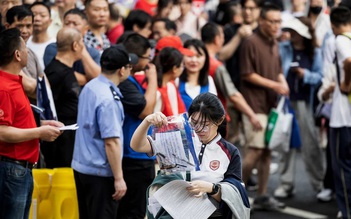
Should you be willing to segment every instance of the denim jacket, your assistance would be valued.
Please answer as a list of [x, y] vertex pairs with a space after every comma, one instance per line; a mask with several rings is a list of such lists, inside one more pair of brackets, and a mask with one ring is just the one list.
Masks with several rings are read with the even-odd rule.
[[[312, 107], [314, 98], [313, 96], [315, 92], [315, 90], [321, 82], [321, 80], [323, 76], [323, 65], [322, 50], [319, 48], [315, 48], [314, 57], [312, 67], [312, 69], [304, 69], [304, 76], [303, 81], [305, 84], [309, 84], [311, 86], [310, 93], [310, 107]], [[282, 67], [284, 75], [286, 78], [289, 71], [291, 62], [293, 61], [293, 50], [292, 45], [290, 41], [287, 41], [279, 43], [279, 50], [281, 58], [282, 63]]]

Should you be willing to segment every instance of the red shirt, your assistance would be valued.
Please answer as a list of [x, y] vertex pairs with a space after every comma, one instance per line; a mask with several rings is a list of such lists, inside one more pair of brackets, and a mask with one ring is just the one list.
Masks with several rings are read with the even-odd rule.
[[[162, 112], [166, 117], [179, 114], [184, 113], [186, 112], [186, 108], [184, 103], [180, 95], [179, 91], [174, 82], [175, 81], [172, 81], [168, 83], [171, 83], [172, 84], [174, 88], [175, 94], [174, 93], [172, 89], [170, 91], [168, 88], [168, 84], [166, 86], [159, 88], [158, 89], [161, 95], [162, 105]], [[171, 101], [176, 101], [177, 103], [177, 109], [172, 108]], [[172, 97], [172, 98], [175, 96], [178, 98], [175, 100], [174, 99], [170, 99], [169, 92], [171, 92]], [[174, 95], [172, 95], [173, 92]], [[177, 112], [174, 111], [178, 110], [177, 111]]]
[[[36, 124], [32, 110], [28, 99], [26, 95], [22, 86], [22, 77], [20, 76], [11, 74], [0, 70], [0, 79], [1, 83], [0, 90], [0, 125], [11, 126], [11, 127], [23, 129], [28, 128], [35, 128]], [[26, 161], [33, 163], [37, 162], [39, 154], [39, 139], [35, 139], [19, 143], [8, 143], [0, 141], [0, 155], [15, 159], [17, 160]]]
[[124, 32], [124, 28], [123, 24], [117, 24], [116, 26], [106, 33], [107, 38], [108, 38], [111, 43], [112, 44], [116, 44], [116, 43], [118, 39]]

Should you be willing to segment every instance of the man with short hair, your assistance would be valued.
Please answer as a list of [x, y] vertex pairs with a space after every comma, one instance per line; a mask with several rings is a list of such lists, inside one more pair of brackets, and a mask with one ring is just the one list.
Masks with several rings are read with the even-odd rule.
[[[68, 125], [75, 124], [77, 121], [78, 99], [80, 87], [74, 74], [73, 63], [81, 58], [82, 52], [84, 45], [81, 33], [77, 30], [73, 28], [62, 28], [57, 35], [57, 54], [55, 57], [46, 68], [45, 71], [47, 77], [51, 85], [52, 92], [58, 118], [65, 124]], [[70, 167], [72, 159], [75, 135], [75, 131], [66, 131], [53, 143], [44, 142], [41, 148], [44, 155], [45, 161], [48, 168], [63, 167]]]
[[32, 49], [35, 54], [37, 55], [40, 65], [40, 66], [43, 70], [45, 68], [43, 59], [46, 46], [53, 42], [55, 42], [56, 39], [50, 36], [48, 30], [48, 28], [51, 23], [51, 15], [50, 13], [51, 11], [49, 6], [42, 2], [34, 2], [30, 7], [30, 8], [34, 15], [33, 33], [32, 38], [31, 36], [27, 42], [27, 44], [28, 48]]
[[154, 40], [158, 41], [160, 38], [168, 36], [174, 36], [176, 33], [177, 29], [175, 22], [167, 18], [160, 18], [155, 20], [154, 19], [152, 26], [152, 35]]
[[132, 10], [129, 14], [125, 19], [124, 21], [124, 25], [125, 31], [132, 31], [141, 35], [146, 38], [149, 38], [152, 32], [151, 29], [152, 21], [152, 17], [146, 12], [142, 10]]
[[[73, 68], [75, 72], [75, 75], [80, 86], [84, 86], [88, 81], [98, 76], [101, 70], [100, 65], [99, 67], [100, 61], [100, 52], [96, 49], [92, 47], [85, 45], [82, 52], [82, 56], [80, 60], [78, 60], [73, 64]], [[88, 28], [87, 18], [83, 11], [76, 8], [70, 10], [66, 12], [63, 18], [64, 27], [68, 27], [77, 29], [83, 37], [86, 32]], [[46, 47], [44, 55], [44, 63], [46, 67], [56, 55], [57, 51], [57, 43], [51, 43]]]
[[[124, 40], [123, 44], [128, 52], [136, 54], [139, 58], [138, 63], [134, 64], [131, 76], [119, 85], [119, 87], [123, 96], [122, 100], [125, 114], [125, 121], [123, 125], [123, 129], [124, 139], [123, 144], [124, 148], [123, 153], [123, 171], [128, 190], [125, 196], [121, 201], [120, 207], [118, 211], [117, 218], [124, 219], [128, 218], [135, 219], [144, 219], [146, 212], [146, 190], [153, 180], [155, 176], [155, 157], [150, 157], [143, 153], [136, 152], [130, 148], [130, 141], [134, 132], [145, 117], [153, 112], [156, 102], [157, 80], [156, 66], [150, 63], [151, 46], [148, 40], [144, 37], [136, 33], [133, 33]], [[142, 86], [141, 83], [146, 81], [137, 81], [137, 75], [140, 75], [140, 72], [143, 72], [143, 79], [147, 79], [147, 87]]]
[[[223, 46], [218, 53], [218, 59], [225, 63], [226, 68], [235, 86], [240, 90], [240, 83], [241, 79], [240, 72], [240, 46], [247, 37], [251, 36], [253, 32], [257, 31], [257, 21], [259, 12], [261, 5], [262, 0], [242, 0], [241, 2], [237, 2], [231, 1], [226, 3], [228, 15], [230, 19], [230, 23], [224, 26], [224, 35], [225, 41]], [[241, 119], [241, 114], [234, 106], [231, 102], [228, 102], [227, 111], [231, 118], [230, 122], [228, 124], [228, 137], [230, 141], [234, 142], [239, 141], [239, 134]], [[249, 189], [249, 186], [245, 187]]]
[[62, 123], [55, 121], [42, 121], [40, 127], [37, 127], [35, 121], [28, 99], [24, 93], [19, 74], [22, 68], [26, 66], [27, 62], [27, 49], [24, 41], [20, 36], [20, 31], [15, 28], [11, 28], [0, 33], [0, 79], [1, 83], [0, 90], [0, 186], [0, 218], [28, 218], [32, 198], [33, 186], [32, 168], [38, 160], [39, 154], [39, 139], [47, 141], [54, 141], [61, 133], [58, 127], [63, 126]]
[[201, 32], [201, 38], [204, 43], [209, 54], [210, 60], [210, 65], [209, 74], [213, 79], [215, 83], [217, 90], [218, 95], [222, 102], [224, 107], [226, 107], [227, 99], [233, 103], [236, 108], [248, 117], [254, 129], [258, 130], [263, 129], [255, 113], [247, 103], [240, 92], [237, 89], [230, 78], [229, 74], [227, 70], [223, 64], [218, 60], [215, 57], [222, 47], [224, 40], [224, 36], [223, 29], [218, 25], [213, 22], [209, 22], [202, 27]]
[[108, 48], [102, 53], [101, 60], [101, 64], [102, 72], [98, 77], [90, 81], [84, 88], [79, 98], [78, 126], [80, 127], [77, 131], [72, 166], [74, 173], [77, 191], [80, 218], [104, 218], [115, 219], [119, 204], [119, 200], [124, 196], [127, 189], [122, 168], [123, 133], [122, 128], [124, 120], [124, 110], [121, 101], [123, 97], [117, 86], [129, 77], [131, 69], [131, 65], [137, 63], [137, 57], [126, 52], [125, 49], [119, 45]]
[[56, 37], [56, 36], [58, 32], [63, 26], [63, 22], [64, 14], [68, 11], [75, 8], [76, 6], [76, 0], [63, 0], [65, 1], [56, 0], [55, 3], [55, 7], [57, 7], [53, 9], [51, 15], [52, 21], [49, 27], [48, 26], [48, 31], [51, 37], [57, 38]]
[[6, 28], [3, 26], [6, 22], [6, 14], [8, 10], [14, 6], [21, 5], [22, 3], [22, 1], [20, 0], [0, 0], [0, 13], [1, 17], [0, 24], [0, 31], [4, 30]]
[[84, 43], [88, 46], [97, 49], [101, 54], [103, 50], [110, 47], [110, 43], [108, 39], [105, 34], [106, 28], [110, 17], [108, 5], [108, 0], [87, 0], [85, 3], [85, 12], [88, 18], [89, 28], [88, 32], [84, 36]]
[[330, 128], [330, 143], [331, 157], [334, 177], [335, 191], [338, 207], [342, 214], [342, 218], [351, 218], [351, 137], [350, 139], [351, 131], [351, 53], [351, 11], [345, 7], [337, 7], [332, 9], [330, 16], [331, 23], [333, 31], [336, 37], [335, 41], [337, 73], [336, 84], [332, 99], [332, 107], [330, 120], [329, 124]]
[[[261, 12], [259, 20], [259, 30], [246, 40], [243, 43], [240, 50], [240, 71], [242, 78], [241, 87], [241, 91], [244, 97], [250, 106], [259, 118], [263, 128], [267, 127], [268, 115], [271, 109], [275, 106], [278, 95], [289, 95], [289, 89], [282, 70], [277, 40], [276, 39], [281, 27], [281, 15], [280, 8], [271, 4], [266, 4], [261, 8]], [[253, 209], [259, 209], [274, 210], [285, 206], [284, 204], [267, 195], [267, 188], [271, 158], [271, 151], [265, 147], [265, 128], [258, 130], [254, 130], [247, 117], [243, 115], [244, 134], [247, 140], [245, 153], [243, 161], [243, 181], [247, 183], [253, 168], [258, 164], [258, 196], [254, 199]]]
[[[13, 28], [17, 28], [21, 31], [21, 36], [26, 43], [32, 34], [33, 30], [33, 13], [28, 9], [24, 6], [14, 6], [7, 11], [6, 16], [6, 24], [5, 22], [6, 29]], [[36, 105], [36, 96], [37, 82], [37, 78], [43, 76], [43, 72], [40, 67], [39, 62], [35, 54], [31, 49], [27, 48], [28, 52], [28, 58], [27, 65], [22, 70], [20, 74], [23, 78], [22, 83], [26, 93], [31, 103]]]

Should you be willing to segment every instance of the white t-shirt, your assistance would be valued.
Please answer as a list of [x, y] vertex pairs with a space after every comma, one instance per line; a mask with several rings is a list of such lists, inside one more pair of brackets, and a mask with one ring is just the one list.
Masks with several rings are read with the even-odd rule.
[[38, 59], [40, 65], [43, 70], [45, 69], [44, 61], [43, 59], [46, 47], [51, 43], [57, 42], [55, 38], [50, 38], [47, 42], [41, 43], [36, 43], [32, 41], [32, 36], [28, 39], [27, 43], [27, 47], [31, 49], [36, 55]]
[[323, 59], [324, 65], [327, 65], [334, 62], [335, 56], [335, 35], [333, 34], [326, 39], [325, 44], [323, 51]]
[[332, 31], [331, 28], [330, 20], [329, 15], [326, 14], [322, 12], [323, 13], [320, 13], [315, 22], [315, 34], [318, 41], [318, 42], [322, 44], [325, 37], [327, 33], [327, 32]]
[[[201, 90], [201, 86], [199, 85], [194, 86], [194, 85], [187, 83], [185, 83], [185, 90], [188, 95], [193, 99], [195, 99], [195, 97], [199, 95]], [[217, 90], [212, 77], [210, 76], [208, 76], [209, 88], [208, 92], [212, 93], [213, 94], [217, 95]], [[178, 88], [179, 84], [179, 78], [177, 78], [176, 80], [175, 78], [175, 83]]]
[[[330, 127], [334, 128], [347, 127], [351, 127], [351, 105], [348, 99], [348, 97], [340, 92], [339, 84], [337, 82], [335, 87], [333, 96], [332, 109], [330, 121]], [[351, 39], [345, 36], [340, 35], [336, 39], [335, 45], [338, 59], [338, 63], [340, 71], [340, 79], [341, 83], [344, 79], [343, 61], [351, 56]], [[346, 34], [351, 36], [351, 32]], [[334, 80], [337, 81], [337, 79]]]

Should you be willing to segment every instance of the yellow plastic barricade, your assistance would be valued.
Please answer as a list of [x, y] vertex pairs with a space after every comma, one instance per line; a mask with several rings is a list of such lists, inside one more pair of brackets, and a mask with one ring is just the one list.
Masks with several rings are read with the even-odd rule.
[[32, 203], [30, 213], [30, 218], [33, 219], [41, 219], [39, 218], [51, 219], [53, 218], [52, 211], [53, 206], [52, 205], [51, 201], [49, 198], [51, 191], [51, 182], [52, 176], [54, 172], [52, 169], [33, 169], [32, 174], [33, 172], [34, 184], [34, 188], [32, 198]]
[[74, 179], [73, 170], [70, 168], [57, 168], [53, 169], [33, 169], [34, 187], [32, 199], [32, 203], [30, 213], [30, 219], [78, 219], [78, 204], [77, 200], [75, 183]]
[[50, 199], [51, 199], [54, 205], [54, 219], [78, 219], [78, 204], [77, 200], [75, 182], [73, 173], [73, 169], [69, 168], [57, 168], [53, 170], [56, 171], [55, 172], [52, 178], [52, 187]]

